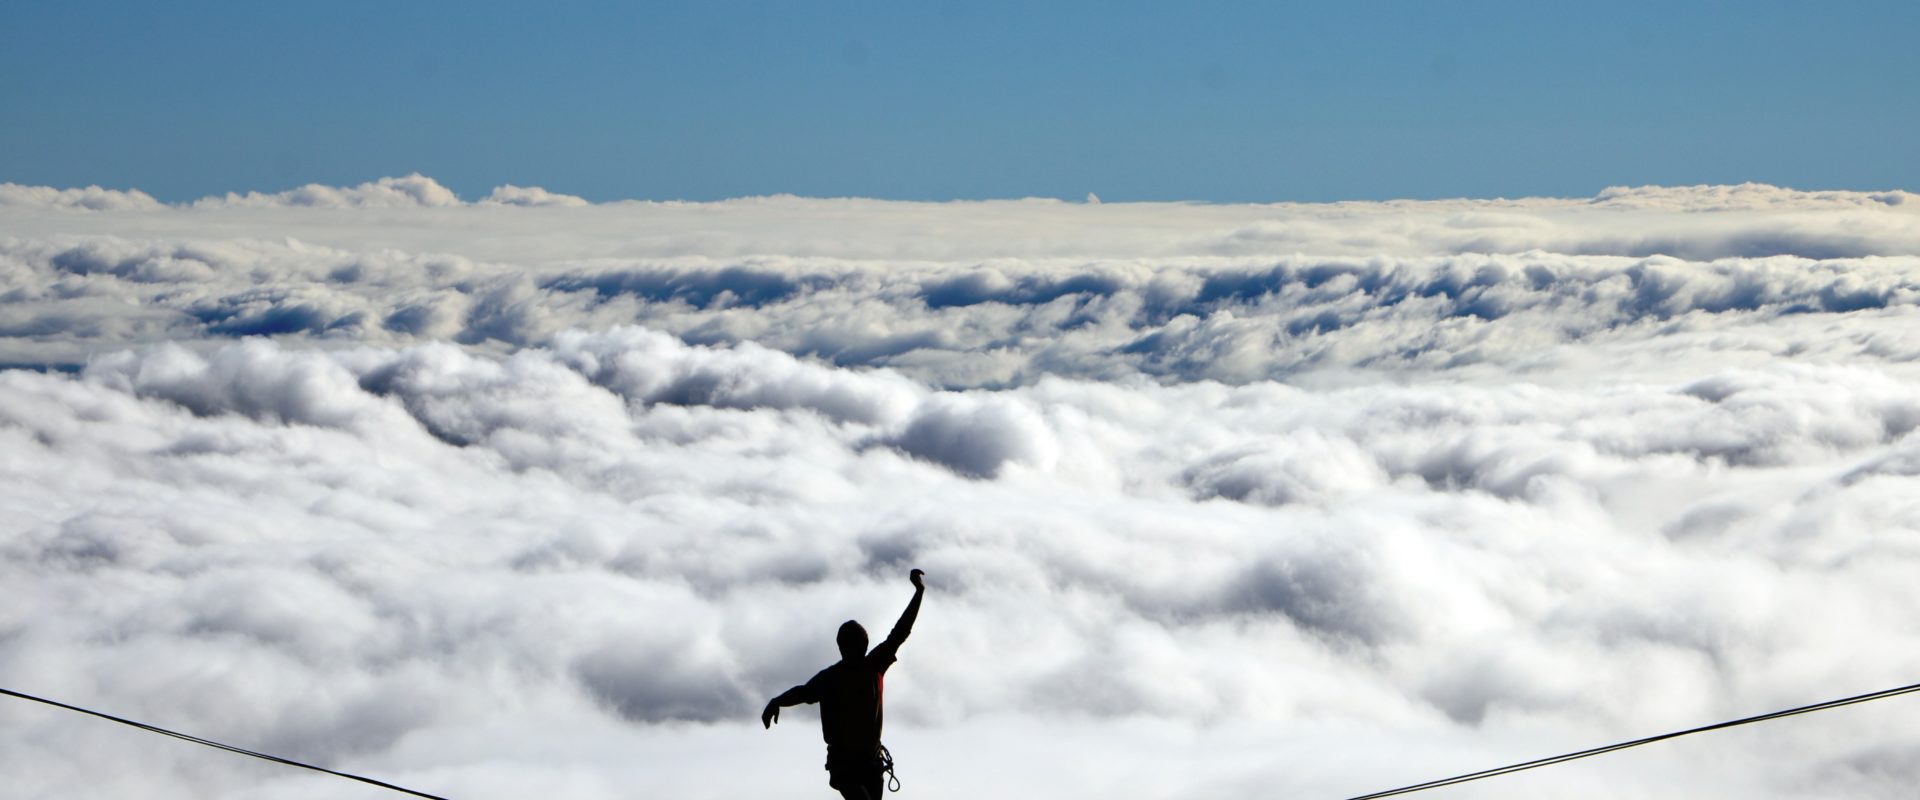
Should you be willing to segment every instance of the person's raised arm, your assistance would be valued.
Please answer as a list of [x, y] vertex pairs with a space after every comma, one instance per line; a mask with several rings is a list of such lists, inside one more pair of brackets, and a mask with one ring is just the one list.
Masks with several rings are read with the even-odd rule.
[[895, 656], [898, 648], [910, 634], [920, 608], [925, 589], [923, 578], [924, 572], [919, 569], [912, 569], [909, 578], [915, 589], [913, 596], [886, 639], [874, 652], [887, 656]]
[[795, 686], [769, 701], [761, 716], [763, 727], [770, 728], [779, 718], [779, 708], [810, 703], [815, 703], [819, 701], [818, 693], [811, 683]]

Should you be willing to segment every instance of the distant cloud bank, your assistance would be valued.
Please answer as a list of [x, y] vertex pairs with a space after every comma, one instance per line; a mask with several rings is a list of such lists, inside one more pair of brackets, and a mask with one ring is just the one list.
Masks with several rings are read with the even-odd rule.
[[82, 188], [56, 189], [51, 187], [27, 186], [10, 183], [0, 183], [0, 208], [22, 209], [90, 211], [125, 210], [155, 210], [167, 207], [145, 193], [137, 190], [119, 191], [93, 186]]
[[[1326, 204], [1271, 203], [1276, 207], [1327, 206], [1339, 207], [1380, 206], [1404, 209], [1427, 205], [1478, 204], [1503, 207], [1552, 207], [1585, 202], [1596, 206], [1682, 211], [1773, 210], [1889, 206], [1914, 202], [1917, 195], [1906, 191], [1804, 191], [1758, 183], [1733, 185], [1653, 186], [1608, 186], [1591, 199], [1525, 198], [1517, 200], [1466, 200], [1357, 202]], [[386, 177], [347, 188], [310, 184], [277, 193], [248, 192], [206, 197], [172, 207], [214, 208], [253, 207], [358, 208], [445, 207], [472, 205], [433, 178], [416, 173], [398, 177]], [[114, 190], [91, 186], [80, 190], [0, 183], [0, 206], [102, 210], [158, 209], [168, 207], [139, 190]], [[473, 204], [590, 206], [580, 197], [509, 184], [495, 187], [487, 197]], [[1101, 205], [1100, 197], [1089, 191], [1085, 205]], [[788, 194], [770, 199], [804, 200]]]
[[[310, 184], [288, 191], [270, 194], [254, 192], [204, 198], [189, 204], [195, 208], [400, 208], [407, 207], [430, 208], [468, 206], [452, 191], [431, 178], [416, 173], [403, 177], [389, 177], [351, 187], [341, 188]], [[497, 188], [478, 205], [517, 205], [528, 206], [551, 205], [587, 205], [582, 198], [548, 192], [542, 188], [505, 185]]]

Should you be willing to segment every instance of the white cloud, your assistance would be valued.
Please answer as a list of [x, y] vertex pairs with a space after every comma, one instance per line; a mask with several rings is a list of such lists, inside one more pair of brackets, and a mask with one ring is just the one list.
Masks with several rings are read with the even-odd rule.
[[[639, 323], [695, 343], [750, 343], [843, 366], [885, 366], [946, 387], [1024, 384], [1050, 373], [1104, 379], [1135, 374], [1175, 380], [1295, 380], [1369, 370], [1550, 369], [1538, 363], [1708, 340], [1728, 358], [1764, 362], [1787, 350], [1898, 363], [1920, 352], [1902, 321], [1920, 305], [1919, 256], [1729, 258], [1709, 262], [1550, 253], [1399, 257], [1304, 256], [910, 262], [785, 257], [562, 260], [525, 264], [372, 248], [315, 247], [294, 240], [64, 236], [0, 241], [12, 289], [0, 297], [0, 323], [11, 363], [79, 363], [90, 353], [153, 341], [208, 342], [243, 336], [394, 343], [441, 339], [498, 348], [549, 344], [560, 331]], [[1671, 362], [1620, 355], [1638, 370]], [[1845, 324], [1857, 335], [1832, 337], [1829, 323]]]
[[519, 206], [560, 206], [567, 207], [588, 205], [587, 201], [577, 196], [555, 193], [539, 187], [522, 187], [511, 185], [503, 185], [494, 188], [487, 198], [483, 199], [480, 204], [489, 204]]
[[1839, 207], [1860, 206], [1900, 206], [1920, 200], [1920, 196], [1906, 191], [1859, 192], [1845, 191], [1802, 191], [1756, 183], [1735, 185], [1702, 185], [1679, 187], [1649, 186], [1628, 187], [1620, 186], [1608, 187], [1595, 197], [1595, 204], [1639, 209], [1656, 208], [1685, 211], [1745, 210], [1789, 207], [1800, 208], [1827, 206]]
[[0, 183], [0, 207], [43, 209], [98, 211], [107, 210], [152, 210], [165, 207], [149, 195], [138, 190], [114, 190], [93, 186], [78, 188], [58, 189], [50, 187], [21, 185], [10, 183]]
[[283, 207], [316, 208], [362, 208], [445, 207], [462, 205], [455, 193], [431, 178], [414, 173], [403, 177], [386, 177], [351, 187], [331, 187], [319, 184], [309, 184], [287, 191], [270, 194], [251, 192], [204, 198], [192, 204], [197, 208], [260, 208]]
[[[849, 617], [883, 630], [907, 597], [906, 569], [927, 568], [934, 589], [889, 684], [888, 740], [917, 796], [1184, 797], [1283, 794], [1336, 797], [1905, 682], [1920, 649], [1920, 511], [1920, 346], [1910, 204], [1739, 186], [1612, 192], [1600, 199], [1237, 207], [1023, 202], [943, 205], [763, 198], [722, 203], [427, 209], [365, 205], [75, 214], [12, 206], [0, 248], [0, 363], [0, 407], [0, 684], [461, 798], [824, 793], [817, 733], [803, 708], [766, 733], [753, 712], [833, 657], [832, 629]], [[1905, 797], [1916, 776], [1899, 699], [1463, 787], [1458, 796]], [[30, 706], [0, 703], [0, 764], [18, 795], [335, 797], [339, 785]], [[1845, 257], [1725, 254], [1732, 231], [1773, 228], [1862, 249]], [[1657, 234], [1707, 255], [1595, 255], [1589, 243]]]

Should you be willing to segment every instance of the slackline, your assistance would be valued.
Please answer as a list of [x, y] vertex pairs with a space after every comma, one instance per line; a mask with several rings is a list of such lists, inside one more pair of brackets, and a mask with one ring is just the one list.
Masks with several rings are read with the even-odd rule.
[[1877, 700], [1920, 691], [1920, 684], [1905, 686], [1778, 711], [1589, 749], [1455, 776], [1349, 798], [1347, 800], [1373, 800], [1484, 779], [1561, 763], [1689, 735]]
[[0, 688], [2, 694], [94, 716], [127, 725], [141, 730], [164, 735], [215, 748], [268, 761], [324, 773], [431, 800], [449, 800], [446, 798], [410, 789], [375, 779], [325, 768], [281, 757], [241, 748], [68, 704], [7, 689]]
[[[1352, 797], [1346, 800], [1375, 800], [1485, 779], [1608, 753], [1688, 735], [1788, 717], [1919, 692], [1920, 683], [1777, 711], [1563, 754]], [[431, 800], [449, 799], [378, 780], [233, 746], [60, 702], [0, 687], [1, 694], [90, 715], [146, 731], [276, 763], [307, 769]]]

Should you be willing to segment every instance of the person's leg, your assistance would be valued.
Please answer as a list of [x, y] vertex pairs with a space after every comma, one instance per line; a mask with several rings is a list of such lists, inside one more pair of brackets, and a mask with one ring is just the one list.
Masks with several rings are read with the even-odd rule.
[[849, 770], [837, 770], [830, 773], [830, 786], [840, 792], [844, 800], [879, 800], [877, 785], [870, 791], [865, 775]]

